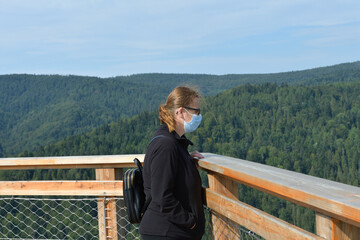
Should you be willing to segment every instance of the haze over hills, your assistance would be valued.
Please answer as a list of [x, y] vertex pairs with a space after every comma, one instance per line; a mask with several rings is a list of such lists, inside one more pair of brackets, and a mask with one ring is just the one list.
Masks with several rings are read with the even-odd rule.
[[248, 83], [254, 84], [269, 83], [297, 85], [315, 85], [323, 83], [340, 82], [352, 82], [360, 79], [360, 62], [354, 62], [325, 67], [293, 72], [266, 74], [234, 74], [224, 75], [186, 74], [141, 74], [111, 78], [104, 78], [73, 76], [45, 75], [28, 75], [24, 74], [4, 75], [0, 76], [0, 156], [8, 156], [15, 155], [26, 150], [32, 150], [39, 146], [58, 141], [64, 137], [83, 133], [95, 128], [119, 119], [130, 117], [145, 111], [155, 111], [160, 103], [165, 101], [167, 94], [176, 86], [183, 84], [189, 84], [198, 86], [204, 96], [211, 96], [231, 88]]

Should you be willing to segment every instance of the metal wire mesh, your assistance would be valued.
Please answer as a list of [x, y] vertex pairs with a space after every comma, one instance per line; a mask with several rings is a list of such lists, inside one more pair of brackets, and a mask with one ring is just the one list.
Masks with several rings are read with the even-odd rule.
[[[211, 233], [209, 237], [206, 237], [206, 239], [227, 240], [241, 239], [242, 240], [262, 240], [264, 239], [257, 235], [253, 232], [239, 225], [232, 222], [228, 219], [224, 217], [207, 207], [205, 207], [205, 211], [208, 215], [207, 228], [211, 229], [207, 231]], [[205, 240], [204, 238], [201, 240]]]
[[[138, 225], [131, 224], [127, 221], [123, 198], [45, 198], [13, 197], [11, 198], [0, 198], [0, 239], [91, 239], [109, 239], [114, 238], [114, 234], [120, 239], [141, 239], [138, 230]], [[244, 228], [234, 224], [205, 206], [205, 210], [207, 221], [206, 232], [203, 237], [202, 240], [223, 239], [262, 239]], [[112, 219], [116, 222], [115, 227], [116, 233], [109, 226]], [[115, 216], [109, 215], [109, 212], [116, 212]], [[116, 208], [116, 211], [112, 211], [110, 208]]]
[[[106, 233], [101, 232], [104, 227], [106, 219], [106, 211], [110, 211], [104, 205], [109, 201], [115, 201], [117, 206], [122, 206], [123, 199], [119, 198], [90, 198], [74, 199], [64, 198], [60, 199], [28, 198], [0, 198], [0, 239], [98, 239], [102, 235], [106, 237]], [[125, 233], [126, 239], [136, 239], [136, 229], [128, 223], [124, 207], [118, 207], [116, 212], [119, 233]]]

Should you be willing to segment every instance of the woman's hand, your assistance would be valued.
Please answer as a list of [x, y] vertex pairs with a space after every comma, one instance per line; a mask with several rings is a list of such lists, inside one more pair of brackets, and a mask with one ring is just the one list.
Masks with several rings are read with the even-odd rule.
[[197, 151], [193, 151], [195, 152], [190, 153], [190, 155], [193, 159], [197, 159], [195, 158], [200, 159], [204, 158], [204, 156], [200, 153]]
[[198, 167], [198, 163], [199, 159], [201, 159], [205, 157], [197, 151], [193, 151], [195, 152], [190, 153], [191, 158], [194, 160], [196, 166]]

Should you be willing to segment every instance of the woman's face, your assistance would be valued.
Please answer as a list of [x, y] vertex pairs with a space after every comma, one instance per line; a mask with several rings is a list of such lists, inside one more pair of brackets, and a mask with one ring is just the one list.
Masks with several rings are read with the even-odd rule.
[[175, 116], [175, 121], [176, 123], [175, 130], [181, 137], [185, 132], [184, 120], [187, 123], [191, 121], [193, 117], [192, 114], [200, 114], [200, 101], [198, 97], [197, 97], [193, 99], [188, 106], [182, 106], [176, 109]]

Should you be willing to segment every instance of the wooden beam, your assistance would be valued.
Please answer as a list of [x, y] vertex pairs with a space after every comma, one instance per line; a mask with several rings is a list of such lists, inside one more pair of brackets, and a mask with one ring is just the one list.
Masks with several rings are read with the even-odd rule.
[[[118, 207], [115, 199], [111, 199], [106, 201], [98, 200], [98, 207], [99, 239], [102, 240], [111, 239], [115, 240], [120, 239], [125, 239], [126, 235], [125, 227], [124, 222], [124, 216], [121, 215], [120, 209], [124, 207], [123, 201], [121, 201]], [[113, 181], [123, 179], [123, 169], [116, 169], [113, 168], [109, 169], [96, 169], [96, 179], [100, 181]], [[118, 221], [118, 213], [122, 220], [119, 223], [121, 228], [118, 230]]]
[[319, 236], [323, 237], [328, 240], [332, 240], [333, 234], [333, 229], [332, 218], [328, 216], [324, 215], [320, 213], [316, 213], [316, 234]]
[[[234, 200], [238, 200], [238, 184], [230, 179], [217, 174], [208, 174], [209, 189], [221, 195]], [[211, 215], [212, 233], [212, 239], [217, 240], [224, 239], [226, 236], [226, 239], [239, 239], [240, 237], [236, 227], [238, 224], [230, 219], [228, 219], [224, 216], [221, 216], [227, 220], [223, 221], [215, 216]]]
[[228, 198], [207, 188], [206, 193], [207, 206], [216, 212], [226, 217], [252, 231], [268, 240], [286, 240], [290, 239], [305, 240], [324, 240], [324, 238], [317, 236], [302, 229], [277, 218], [242, 202]]
[[354, 226], [347, 223], [341, 221], [337, 219], [332, 219], [333, 227], [333, 232], [332, 239], [335, 240], [358, 240], [360, 237], [360, 228]]
[[360, 238], [360, 228], [354, 226], [343, 222], [337, 219], [334, 219], [330, 217], [323, 215], [320, 213], [316, 213], [316, 231], [317, 235], [324, 237], [325, 239], [338, 240], [356, 240]]
[[83, 168], [94, 168], [98, 169], [103, 168], [124, 168], [136, 166], [135, 165], [132, 159], [137, 158], [142, 162], [144, 158], [144, 154], [132, 154], [130, 155], [105, 155], [83, 156], [50, 157], [39, 157], [17, 158], [0, 158], [0, 170], [12, 170], [45, 169], [60, 169]]
[[238, 182], [290, 201], [314, 210], [323, 214], [350, 224], [355, 226], [360, 227], [360, 188], [332, 181], [269, 166], [239, 159], [212, 154], [204, 153], [205, 158], [199, 160], [199, 166], [208, 171], [217, 173], [230, 178]]
[[226, 197], [234, 200], [238, 200], [239, 195], [238, 194], [238, 183], [233, 181], [230, 179], [225, 177], [218, 174], [208, 174], [209, 189], [222, 195]]
[[32, 196], [43, 195], [72, 196], [123, 196], [123, 185], [122, 181], [0, 181], [0, 195], [5, 195]]

